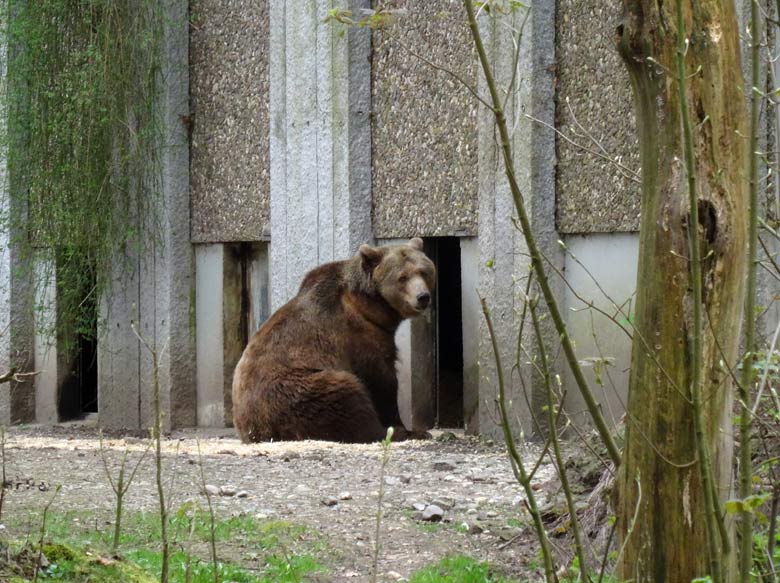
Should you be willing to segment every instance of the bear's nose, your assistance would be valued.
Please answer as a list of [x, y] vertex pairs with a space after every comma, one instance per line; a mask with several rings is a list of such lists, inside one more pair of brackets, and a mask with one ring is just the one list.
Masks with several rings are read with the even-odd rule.
[[423, 292], [417, 295], [417, 302], [419, 307], [423, 309], [429, 305], [430, 301], [430, 293], [426, 292]]

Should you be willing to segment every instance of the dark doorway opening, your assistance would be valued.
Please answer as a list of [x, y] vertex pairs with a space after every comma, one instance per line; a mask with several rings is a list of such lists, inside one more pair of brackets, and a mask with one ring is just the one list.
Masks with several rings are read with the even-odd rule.
[[57, 257], [57, 350], [58, 368], [60, 372], [57, 404], [59, 421], [66, 421], [80, 418], [90, 413], [98, 413], [98, 372], [97, 355], [98, 309], [96, 293], [97, 282], [95, 269], [92, 263], [71, 251], [61, 251]]
[[232, 426], [233, 421], [232, 406], [232, 378], [235, 367], [251, 337], [268, 315], [268, 244], [257, 242], [240, 242], [225, 245], [225, 251], [223, 267], [223, 368], [224, 374], [223, 385], [224, 421], [227, 426]]
[[464, 426], [463, 369], [462, 289], [460, 240], [456, 237], [439, 237], [426, 240], [427, 248], [437, 268], [437, 284], [433, 309], [434, 322], [435, 388], [435, 409], [436, 425], [440, 427], [459, 428]]

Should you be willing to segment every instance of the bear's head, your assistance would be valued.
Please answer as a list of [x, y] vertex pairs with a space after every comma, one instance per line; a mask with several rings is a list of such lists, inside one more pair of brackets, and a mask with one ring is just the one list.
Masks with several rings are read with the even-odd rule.
[[419, 238], [412, 238], [408, 244], [377, 247], [362, 245], [359, 249], [363, 268], [370, 276], [374, 289], [404, 318], [410, 318], [422, 313], [430, 304], [435, 286], [436, 273], [434, 263], [423, 253], [423, 241]]

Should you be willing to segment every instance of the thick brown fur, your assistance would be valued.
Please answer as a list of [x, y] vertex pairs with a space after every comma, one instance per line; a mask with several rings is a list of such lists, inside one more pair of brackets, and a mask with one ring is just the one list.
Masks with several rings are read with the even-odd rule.
[[432, 262], [423, 254], [421, 239], [412, 239], [409, 244], [380, 247], [361, 246], [359, 253], [351, 259], [321, 265], [306, 275], [296, 296], [271, 316], [249, 342], [235, 370], [232, 390], [234, 422], [243, 442], [313, 439], [347, 442], [369, 442], [383, 439], [389, 426], [397, 427], [400, 438], [405, 432], [398, 413], [395, 332], [402, 319], [419, 315], [427, 306], [435, 284], [435, 270]]

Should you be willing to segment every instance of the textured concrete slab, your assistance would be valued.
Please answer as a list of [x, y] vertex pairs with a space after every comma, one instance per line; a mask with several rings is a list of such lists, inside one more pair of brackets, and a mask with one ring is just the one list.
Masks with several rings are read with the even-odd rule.
[[188, 119], [191, 133], [191, 154], [190, 181], [192, 200], [192, 242], [254, 241], [267, 239], [270, 233], [269, 74], [269, 0], [191, 0], [190, 5], [190, 111]]
[[380, 238], [453, 235], [472, 236], [477, 234], [477, 101], [463, 86], [450, 76], [429, 66], [405, 47], [454, 72], [473, 87], [477, 85], [477, 63], [461, 0], [393, 0], [382, 4], [386, 8], [404, 8], [409, 11], [390, 30], [390, 35], [377, 33], [372, 58], [373, 94], [373, 187], [374, 199], [373, 220], [375, 235]]
[[[628, 75], [614, 46], [614, 34], [622, 13], [621, 0], [559, 0], [557, 11], [557, 118], [559, 130], [590, 150], [597, 151], [635, 171], [640, 168], [632, 97]], [[639, 185], [608, 161], [570, 145], [558, 137], [558, 228], [565, 233], [581, 233], [638, 231], [640, 210]]]

